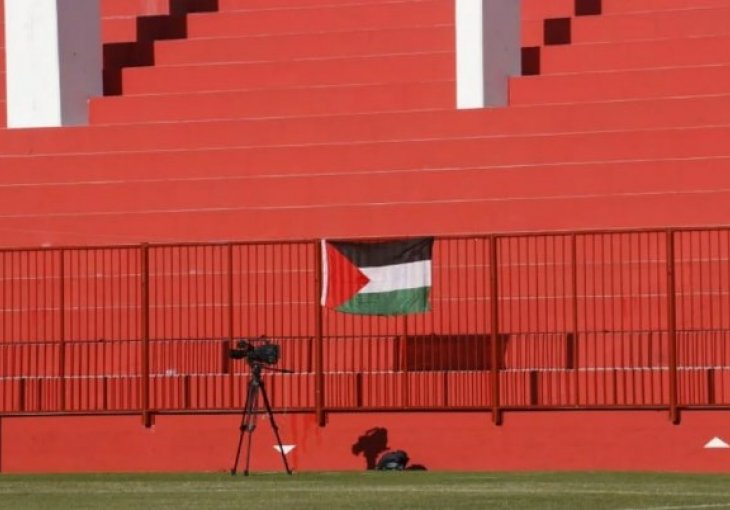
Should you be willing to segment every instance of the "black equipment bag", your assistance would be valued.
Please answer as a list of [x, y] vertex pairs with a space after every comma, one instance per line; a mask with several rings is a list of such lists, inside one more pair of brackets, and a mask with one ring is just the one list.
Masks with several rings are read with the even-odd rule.
[[409, 460], [407, 453], [401, 450], [387, 452], [380, 457], [376, 467], [377, 470], [404, 470]]

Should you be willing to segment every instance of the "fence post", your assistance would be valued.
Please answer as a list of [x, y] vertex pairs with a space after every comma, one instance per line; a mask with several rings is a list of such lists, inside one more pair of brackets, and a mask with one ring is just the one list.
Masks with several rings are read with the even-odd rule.
[[680, 423], [680, 416], [678, 404], [677, 344], [676, 331], [676, 292], [675, 269], [675, 260], [674, 231], [671, 229], [667, 229], [665, 237], [666, 237], [667, 265], [666, 271], [667, 277], [667, 310], [668, 332], [669, 354], [669, 413], [670, 421], [674, 424]]
[[314, 293], [314, 303], [315, 315], [314, 319], [315, 335], [315, 344], [314, 348], [315, 362], [315, 416], [317, 424], [322, 427], [326, 425], [325, 403], [323, 340], [323, 319], [322, 315], [323, 311], [320, 301], [320, 295], [322, 284], [322, 258], [325, 254], [320, 241], [314, 241], [315, 245], [315, 265], [314, 272], [315, 276]]
[[141, 247], [141, 328], [142, 342], [141, 363], [142, 367], [141, 393], [142, 415], [143, 424], [147, 428], [152, 427], [152, 413], [150, 407], [150, 362], [149, 357], [150, 353], [149, 344], [150, 339], [149, 316], [150, 312], [149, 289], [149, 245], [145, 242]]
[[498, 272], [498, 251], [497, 244], [499, 239], [495, 236], [490, 236], [490, 288], [491, 310], [492, 327], [491, 336], [491, 367], [492, 371], [491, 375], [492, 391], [492, 420], [495, 425], [502, 425], [502, 412], [500, 408], [500, 395], [499, 378], [501, 366], [500, 359], [499, 316]]

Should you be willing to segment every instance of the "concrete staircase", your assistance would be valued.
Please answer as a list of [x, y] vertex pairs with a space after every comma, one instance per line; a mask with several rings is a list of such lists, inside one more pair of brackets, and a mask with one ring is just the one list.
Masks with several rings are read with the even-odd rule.
[[727, 223], [730, 180], [724, 168], [730, 154], [730, 60], [730, 31], [724, 22], [730, 12], [730, 0], [572, 1], [524, 0], [525, 75], [511, 80], [509, 108], [472, 111], [455, 111], [453, 0], [228, 0], [188, 2], [103, 0], [108, 95], [91, 101], [91, 126], [82, 128], [0, 131], [0, 225], [5, 245], [76, 244], [166, 240], [258, 239], [457, 233]]

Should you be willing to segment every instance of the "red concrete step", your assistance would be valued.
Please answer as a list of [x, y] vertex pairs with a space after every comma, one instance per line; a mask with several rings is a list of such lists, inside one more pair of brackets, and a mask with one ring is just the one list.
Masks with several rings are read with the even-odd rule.
[[154, 176], [161, 178], [206, 176], [214, 172], [219, 175], [270, 175], [367, 172], [386, 172], [399, 169], [456, 168], [471, 166], [511, 167], [547, 164], [562, 165], [583, 162], [619, 162], [627, 160], [655, 160], [705, 158], [727, 158], [730, 154], [730, 147], [727, 143], [730, 127], [724, 125], [713, 127], [679, 128], [612, 131], [589, 133], [558, 133], [456, 137], [409, 138], [374, 141], [288, 144], [264, 146], [249, 145], [244, 139], [239, 146], [216, 147], [195, 149], [100, 151], [33, 156], [3, 155], [0, 177], [1, 183], [36, 182], [61, 179], [135, 178]]
[[453, 108], [455, 104], [455, 84], [452, 80], [409, 83], [395, 83], [310, 87], [253, 89], [232, 91], [180, 94], [124, 96], [93, 98], [90, 103], [90, 116], [92, 124], [214, 119], [229, 119], [262, 116], [342, 114], [383, 111], [417, 109]]
[[101, 0], [100, 5], [101, 13], [103, 17], [131, 16], [154, 15], [165, 14], [169, 13], [170, 0]]
[[541, 74], [606, 70], [631, 69], [640, 69], [721, 64], [730, 65], [730, 34], [728, 35], [678, 39], [666, 39], [553, 46], [543, 48], [541, 55]]
[[248, 207], [244, 204], [228, 207], [166, 209], [163, 205], [148, 211], [131, 206], [127, 211], [109, 212], [100, 211], [43, 215], [0, 215], [0, 230], [13, 233], [13, 237], [3, 236], [0, 243], [33, 246], [41, 245], [119, 243], [123, 242], [246, 239], [350, 238], [355, 232], [361, 236], [398, 236], [456, 234], [529, 230], [570, 230], [592, 228], [618, 228], [655, 226], [724, 224], [730, 192], [720, 189], [701, 192], [679, 190], [675, 192], [544, 197], [531, 199], [441, 200], [383, 203], [343, 203], [312, 206]]
[[172, 92], [216, 91], [263, 87], [289, 87], [307, 85], [328, 85], [440, 80], [453, 78], [456, 58], [452, 52], [429, 52], [411, 54], [300, 60], [177, 66], [128, 68], [123, 71], [123, 94], [142, 94]]
[[136, 16], [165, 15], [171, 12], [180, 13], [201, 11], [216, 11], [218, 8], [218, 0], [101, 0], [100, 3], [101, 12], [103, 17]]
[[199, 37], [219, 37], [300, 32], [308, 32], [398, 27], [403, 25], [404, 20], [413, 25], [429, 25], [447, 23], [453, 23], [454, 12], [453, 0], [392, 1], [385, 0], [377, 3], [371, 2], [363, 4], [337, 4], [325, 6], [306, 6], [256, 9], [193, 14], [188, 17], [188, 36], [192, 38]]
[[634, 99], [716, 94], [723, 94], [730, 89], [730, 65], [709, 65], [692, 67], [592, 72], [569, 74], [555, 74], [515, 78], [510, 80], [510, 103], [514, 105], [525, 104], [618, 100], [630, 98]]
[[497, 135], [516, 135], [532, 133], [570, 133], [607, 130], [716, 125], [730, 121], [730, 95], [664, 100], [533, 106], [495, 109], [418, 111], [306, 117], [288, 117], [194, 122], [93, 126], [86, 129], [52, 129], [9, 131], [0, 138], [0, 154], [43, 154], [124, 150], [164, 150], [238, 146], [244, 139], [248, 144], [277, 145], [285, 143], [310, 143], [370, 141], [422, 137]]
[[612, 165], [608, 172], [604, 164], [591, 167], [578, 165], [549, 169], [540, 166], [516, 168], [509, 171], [492, 171], [477, 167], [379, 173], [254, 176], [210, 176], [193, 179], [175, 178], [158, 179], [153, 176], [147, 178], [56, 183], [50, 182], [28, 185], [0, 186], [0, 217], [63, 215], [86, 213], [120, 213], [134, 208], [142, 211], [194, 209], [277, 208], [319, 207], [346, 204], [441, 202], [528, 201], [562, 197], [580, 198], [631, 195], [652, 196], [679, 192], [710, 193], [718, 189], [727, 190], [730, 179], [720, 168], [727, 163], [703, 160], [652, 166], [644, 164], [625, 162]]
[[272, 60], [302, 57], [326, 57], [413, 52], [420, 51], [454, 51], [455, 43], [454, 27], [450, 25], [429, 26], [335, 32], [276, 35], [160, 41], [155, 44], [155, 65], [160, 66], [165, 65], [226, 62], [241, 62], [253, 60]]
[[602, 0], [602, 14], [611, 14], [633, 12], [658, 12], [664, 10], [671, 10], [701, 8], [712, 7], [726, 7], [730, 6], [730, 0], [643, 0], [639, 2], [635, 0]]
[[137, 18], [133, 16], [126, 16], [122, 17], [116, 17], [104, 19], [101, 26], [102, 41], [105, 43], [128, 42], [137, 40]]
[[542, 0], [521, 0], [521, 15], [523, 20], [542, 20], [546, 18], [565, 17], [573, 16], [575, 12], [575, 0], [552, 0], [548, 1]]
[[541, 0], [522, 0], [521, 8], [522, 26], [521, 41], [523, 46], [529, 47], [534, 46], [543, 46], [545, 39], [545, 21], [549, 19], [562, 18], [570, 18], [576, 16], [576, 0], [553, 0], [549, 1]]
[[[239, 180], [231, 179], [185, 181], [180, 180], [92, 183], [71, 186], [50, 184], [32, 187], [0, 188], [0, 216], [35, 216], [92, 213], [119, 214], [134, 208], [140, 211], [225, 209], [286, 208], [323, 207], [347, 203], [356, 204], [434, 202], [536, 201], [559, 197], [602, 197], [614, 195], [658, 195], [686, 191], [675, 185], [662, 184], [674, 175], [655, 176], [646, 184], [633, 184], [630, 179], [605, 187], [617, 178], [592, 176], [592, 181], [586, 185], [586, 179], [579, 180], [580, 185], [566, 185], [562, 175], [549, 183], [547, 178], [538, 176], [536, 172], [519, 172], [520, 176], [533, 184], [527, 186], [515, 176], [496, 180], [488, 171], [474, 170], [435, 172], [417, 176], [407, 174], [343, 176], [318, 176]], [[698, 184], [692, 190], [712, 190]], [[621, 171], [620, 176], [625, 179], [627, 174]]]
[[641, 39], [679, 38], [730, 34], [730, 26], [726, 21], [730, 16], [730, 5], [721, 7], [691, 8], [672, 10], [628, 13], [609, 15], [576, 17], [572, 22], [572, 43], [578, 43], [613, 41], [623, 41]]
[[[385, 0], [218, 0], [218, 7], [221, 12], [260, 9], [275, 9], [304, 6], [311, 7], [344, 6], [362, 4], [382, 4]], [[391, 0], [391, 2], [407, 4], [416, 7], [421, 3], [429, 0]]]
[[140, 16], [123, 16], [106, 18], [102, 20], [102, 41], [106, 43], [133, 42], [147, 44], [154, 40], [165, 39], [181, 39], [186, 37], [187, 16], [183, 13], [176, 13], [172, 15]]
[[[322, 6], [362, 4], [380, 4], [384, 0], [218, 0], [219, 9], [221, 12], [252, 9], [309, 6]], [[543, 17], [553, 17], [570, 15], [573, 13], [575, 0], [522, 0], [522, 11], [524, 19], [537, 19]], [[392, 0], [396, 2], [410, 5], [412, 9], [416, 9], [425, 0]]]
[[83, 129], [45, 130], [26, 130], [8, 133], [0, 139], [0, 154], [34, 154], [118, 150], [174, 149], [237, 146], [244, 140], [249, 144], [276, 145], [287, 143], [316, 143], [450, 136], [511, 135], [533, 133], [571, 133], [607, 130], [730, 124], [730, 95], [693, 98], [580, 104], [527, 106], [505, 109], [441, 110], [304, 117], [290, 117], [152, 124], [94, 126]]
[[544, 20], [523, 20], [521, 26], [521, 43], [523, 47], [542, 46], [544, 43]]

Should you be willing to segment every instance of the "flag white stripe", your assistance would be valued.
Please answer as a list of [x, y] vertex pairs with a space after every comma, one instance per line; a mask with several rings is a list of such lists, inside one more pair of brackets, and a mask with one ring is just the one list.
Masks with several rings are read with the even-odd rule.
[[424, 260], [413, 262], [386, 266], [372, 267], [361, 267], [360, 270], [371, 280], [359, 293], [378, 293], [427, 287], [431, 286], [431, 260]]

